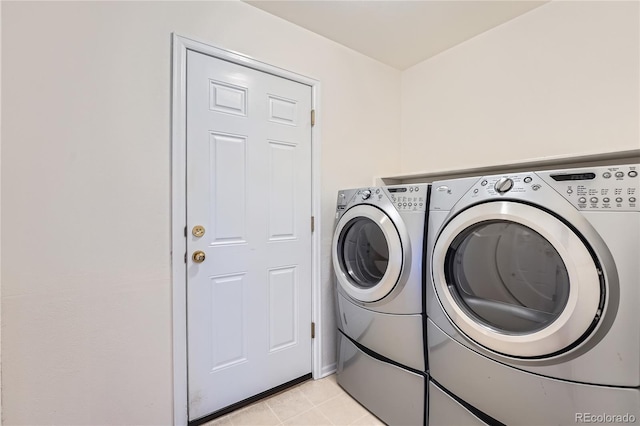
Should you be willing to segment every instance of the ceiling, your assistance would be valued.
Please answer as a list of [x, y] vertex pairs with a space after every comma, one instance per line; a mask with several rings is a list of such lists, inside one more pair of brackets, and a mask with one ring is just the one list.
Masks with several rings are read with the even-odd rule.
[[445, 50], [542, 5], [548, 1], [508, 0], [498, 0], [494, 1], [476, 0], [463, 1], [459, 0], [306, 0], [260, 0], [256, 1], [244, 0], [250, 4], [400, 70], [406, 69]]

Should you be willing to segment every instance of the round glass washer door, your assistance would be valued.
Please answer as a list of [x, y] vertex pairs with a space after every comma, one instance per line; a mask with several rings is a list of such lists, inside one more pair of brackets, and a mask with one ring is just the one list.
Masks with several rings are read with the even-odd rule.
[[514, 202], [502, 201], [477, 205], [463, 211], [446, 224], [438, 238], [433, 253], [433, 273], [435, 289], [442, 306], [450, 318], [461, 331], [476, 342], [493, 351], [516, 357], [542, 357], [556, 354], [580, 341], [591, 328], [600, 308], [601, 290], [599, 271], [588, 249], [574, 231], [558, 218], [536, 207]]
[[358, 205], [346, 211], [337, 224], [333, 239], [332, 256], [338, 283], [349, 296], [361, 302], [373, 302], [381, 299], [388, 295], [393, 290], [401, 275], [403, 262], [403, 249], [400, 236], [392, 221], [382, 210], [370, 205]]

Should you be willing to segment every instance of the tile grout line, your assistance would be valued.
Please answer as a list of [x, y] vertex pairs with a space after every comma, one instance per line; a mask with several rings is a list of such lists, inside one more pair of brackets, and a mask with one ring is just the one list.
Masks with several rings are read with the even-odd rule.
[[[324, 418], [328, 423], [330, 425], [336, 426], [334, 422], [325, 415], [320, 408], [324, 404], [340, 396], [344, 393], [346, 394], [343, 389], [336, 384], [338, 390], [337, 394], [330, 397], [319, 403], [315, 403], [301, 391], [302, 396], [311, 404], [312, 408], [309, 409], [299, 414], [300, 415], [316, 409], [318, 410], [318, 414]], [[320, 380], [327, 379], [324, 378]], [[298, 416], [293, 416], [296, 417]]]
[[[310, 408], [306, 409], [295, 415], [283, 420], [276, 414], [270, 405], [268, 401], [273, 398], [268, 398], [265, 402], [280, 422], [279, 425], [284, 425], [285, 422], [309, 412], [315, 409], [319, 406], [311, 401], [300, 388], [305, 384], [301, 384], [285, 392], [286, 393], [291, 392], [297, 389], [304, 400], [309, 404]], [[320, 415], [327, 419], [332, 426], [333, 424], [330, 419], [329, 419], [319, 410]], [[324, 401], [323, 403], [329, 400]]]
[[[307, 382], [299, 384], [290, 389], [272, 396], [266, 399], [261, 402], [257, 402], [249, 406], [228, 414], [221, 418], [226, 418], [229, 423], [233, 426], [238, 426], [234, 420], [234, 418], [238, 419], [241, 417], [240, 412], [245, 410], [252, 406], [264, 403], [275, 417], [278, 422], [276, 426], [283, 426], [288, 421], [299, 416], [301, 416], [317, 408], [317, 413], [326, 421], [327, 426], [344, 426], [342, 425], [337, 425], [319, 408], [326, 404], [344, 395], [352, 399], [354, 399], [340, 387], [336, 382], [326, 378], [322, 378], [329, 383], [333, 383], [328, 388], [335, 387], [337, 390], [335, 394], [320, 402], [315, 403], [302, 390], [302, 388]], [[311, 407], [297, 414], [286, 419], [282, 420], [268, 402], [278, 395], [288, 393], [295, 390], [297, 390], [302, 397]], [[366, 414], [355, 420], [356, 421], [361, 420]]]
[[363, 414], [363, 415], [352, 422], [349, 424], [352, 425], [370, 415], [372, 415], [372, 413], [371, 413], [367, 410], [365, 414]]
[[270, 411], [275, 417], [279, 422], [278, 425], [282, 425], [283, 423], [283, 422], [280, 418], [275, 412], [269, 404], [268, 401], [268, 400], [272, 398], [269, 398], [264, 401], [264, 402], [267, 407]]
[[[284, 422], [296, 417], [304, 413], [309, 410], [307, 410], [303, 411], [297, 414], [285, 419], [281, 419], [278, 415], [273, 409], [269, 403], [269, 401], [273, 399], [275, 396], [271, 397], [264, 401], [270, 409], [274, 414], [279, 421], [280, 421], [279, 425], [284, 425]], [[296, 386], [292, 388], [280, 394], [280, 395], [285, 394], [289, 394], [294, 390], [295, 390], [299, 387], [297, 386]], [[303, 398], [307, 399], [306, 398], [302, 392], [300, 392]]]

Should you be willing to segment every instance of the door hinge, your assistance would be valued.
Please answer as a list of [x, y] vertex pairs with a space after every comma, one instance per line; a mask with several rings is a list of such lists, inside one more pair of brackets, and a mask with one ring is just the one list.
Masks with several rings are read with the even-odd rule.
[[315, 322], [312, 322], [311, 325], [311, 338], [314, 339], [315, 337]]
[[311, 126], [314, 126], [315, 124], [315, 111], [313, 108], [311, 111]]
[[315, 229], [315, 217], [313, 216], [311, 216], [311, 232], [313, 233]]

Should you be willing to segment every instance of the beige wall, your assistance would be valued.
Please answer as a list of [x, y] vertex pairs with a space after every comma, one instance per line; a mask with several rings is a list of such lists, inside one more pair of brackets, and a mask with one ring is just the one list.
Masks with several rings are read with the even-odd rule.
[[393, 145], [400, 131], [400, 72], [245, 4], [234, 2], [38, 3], [2, 2], [2, 228], [2, 315], [3, 413], [5, 424], [169, 424], [172, 420], [172, 395], [170, 243], [170, 106], [171, 32], [193, 37], [321, 81], [322, 187], [322, 262], [324, 366], [335, 363], [333, 308], [329, 251], [337, 189], [367, 184], [384, 170], [399, 171], [399, 152]]
[[52, 3], [2, 2], [2, 249], [2, 414], [6, 424], [169, 424], [172, 420], [170, 233], [170, 33], [191, 36], [322, 81], [322, 283], [324, 302], [324, 366], [335, 363], [330, 259], [329, 254], [336, 192], [339, 188], [369, 184], [374, 176], [489, 165], [557, 155], [583, 154], [639, 148], [639, 10], [637, 2], [552, 2], [401, 73], [240, 2]]
[[[0, 271], [2, 271], [2, 258], [1, 251], [2, 231], [1, 208], [2, 204], [1, 187], [2, 187], [1, 180], [2, 163], [1, 159], [2, 141], [1, 134], [0, 137]], [[1, 345], [2, 323], [1, 319], [2, 315], [1, 310], [1, 303], [0, 304], [0, 424], [2, 424], [2, 375], [2, 366]], [[2, 78], [2, 32], [0, 29], [0, 82]], [[0, 129], [2, 129], [2, 114], [1, 101], [0, 104]], [[0, 272], [0, 301], [1, 301], [2, 289], [2, 278]], [[2, 2], [0, 2], [0, 24], [2, 21]], [[2, 98], [2, 86], [0, 83], [0, 99]]]
[[403, 173], [432, 172], [441, 170], [496, 165], [554, 156], [570, 156], [640, 148], [640, 65], [640, 14], [638, 2], [553, 1], [406, 70], [402, 75], [402, 104], [401, 167]]

